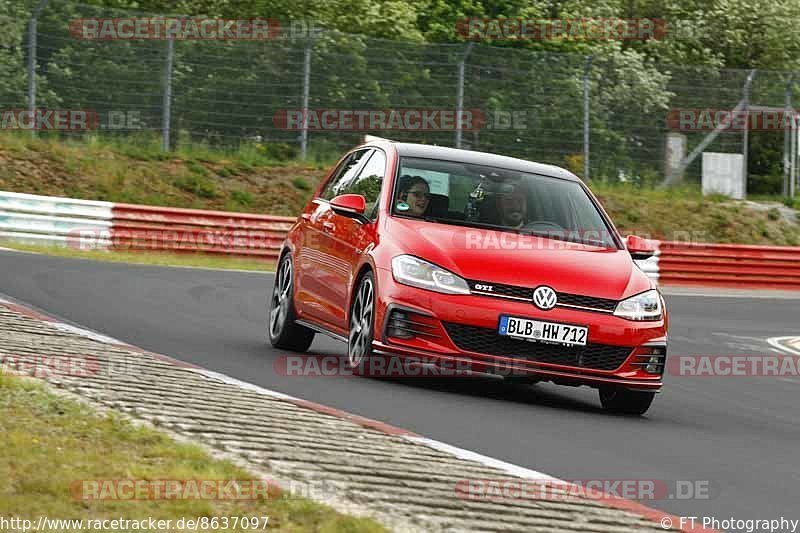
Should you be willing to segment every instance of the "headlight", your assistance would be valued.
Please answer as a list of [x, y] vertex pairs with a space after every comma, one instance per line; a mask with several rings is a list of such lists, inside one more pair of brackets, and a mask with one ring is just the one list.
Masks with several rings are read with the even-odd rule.
[[392, 271], [395, 280], [400, 283], [447, 294], [469, 294], [470, 290], [465, 280], [449, 271], [411, 255], [401, 255], [393, 258], [392, 263]]
[[631, 320], [642, 321], [653, 321], [662, 319], [662, 300], [660, 295], [657, 290], [649, 290], [617, 303], [618, 304], [613, 315]]

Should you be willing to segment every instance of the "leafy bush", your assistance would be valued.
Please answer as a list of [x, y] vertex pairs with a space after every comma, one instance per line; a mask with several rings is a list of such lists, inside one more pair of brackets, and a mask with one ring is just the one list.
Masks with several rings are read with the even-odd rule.
[[175, 181], [175, 186], [185, 191], [196, 195], [202, 198], [210, 199], [218, 196], [216, 185], [208, 178], [195, 174], [191, 174], [180, 178]]
[[231, 199], [235, 202], [242, 205], [247, 206], [251, 205], [253, 202], [253, 196], [248, 191], [242, 190], [234, 190], [231, 194]]
[[296, 177], [292, 179], [292, 183], [297, 189], [304, 190], [309, 190], [312, 188], [311, 187], [305, 179], [301, 177]]
[[783, 176], [779, 175], [750, 175], [748, 178], [747, 189], [747, 193], [751, 195], [778, 195], [782, 193], [783, 183]]
[[299, 155], [299, 151], [297, 147], [286, 143], [276, 143], [266, 143], [259, 146], [261, 152], [268, 158], [273, 160], [282, 162], [296, 159]]

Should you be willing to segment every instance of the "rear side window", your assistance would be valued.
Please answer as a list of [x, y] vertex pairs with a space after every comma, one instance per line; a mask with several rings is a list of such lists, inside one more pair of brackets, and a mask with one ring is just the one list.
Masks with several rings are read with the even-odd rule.
[[370, 150], [360, 150], [348, 155], [340, 165], [323, 190], [320, 197], [326, 200], [330, 200], [336, 196], [343, 193], [343, 189], [356, 174], [365, 156]]
[[344, 193], [359, 194], [364, 196], [366, 200], [366, 214], [373, 219], [376, 217], [381, 188], [386, 168], [386, 155], [380, 150], [375, 150], [368, 160], [364, 165], [358, 176], [341, 190], [340, 194]]

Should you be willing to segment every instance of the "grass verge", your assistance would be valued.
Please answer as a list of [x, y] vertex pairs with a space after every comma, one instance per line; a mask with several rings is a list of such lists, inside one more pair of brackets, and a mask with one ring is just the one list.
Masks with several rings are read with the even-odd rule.
[[46, 254], [61, 257], [161, 266], [171, 266], [205, 268], [212, 269], [227, 269], [271, 272], [275, 270], [275, 263], [270, 261], [196, 253], [138, 252], [109, 251], [105, 250], [82, 250], [63, 247], [21, 243], [10, 241], [0, 240], [0, 246], [14, 250]]
[[[4, 481], [0, 487], [0, 516], [35, 520], [40, 516], [56, 519], [171, 519], [175, 525], [180, 518], [229, 517], [229, 527], [233, 517], [269, 517], [268, 529], [292, 532], [376, 532], [385, 530], [372, 520], [351, 517], [306, 499], [284, 495], [249, 500], [153, 499], [127, 500], [79, 500], [69, 489], [77, 480], [154, 480], [253, 480], [252, 475], [231, 463], [211, 458], [198, 446], [177, 442], [160, 432], [135, 425], [114, 414], [100, 415], [87, 406], [56, 395], [34, 381], [0, 373], [0, 476]], [[212, 528], [206, 531], [253, 531], [253, 528]], [[59, 531], [81, 531], [63, 526]]]
[[785, 220], [776, 209], [756, 210], [739, 201], [735, 201], [720, 195], [703, 196], [699, 188], [686, 186], [662, 190], [637, 189], [629, 186], [605, 185], [601, 183], [589, 183], [590, 187], [598, 197], [620, 231], [637, 234], [656, 239], [716, 243], [800, 246], [800, 224]]
[[273, 157], [269, 144], [247, 143], [234, 150], [219, 150], [200, 144], [183, 146], [174, 152], [162, 153], [157, 139], [132, 137], [124, 139], [106, 138], [96, 135], [81, 139], [62, 139], [45, 135], [36, 137], [15, 132], [0, 132], [0, 190], [7, 191], [136, 204], [287, 215], [297, 215], [325, 173], [328, 163], [317, 165]]
[[[203, 145], [182, 145], [174, 152], [162, 153], [157, 139], [130, 137], [116, 139], [99, 136], [68, 140], [0, 132], [0, 190], [87, 199], [166, 206], [297, 216], [334, 161], [309, 164], [297, 161], [268, 143], [246, 143], [234, 150], [222, 150]], [[631, 184], [609, 184], [596, 180], [589, 183], [620, 230], [666, 240], [690, 240], [700, 242], [775, 245], [800, 245], [800, 224], [785, 220], [776, 209], [754, 209], [745, 204], [718, 196], [703, 197], [697, 184], [661, 190], [639, 188]], [[755, 196], [751, 200], [781, 202], [779, 197]], [[800, 199], [782, 202], [789, 207], [800, 208]]]

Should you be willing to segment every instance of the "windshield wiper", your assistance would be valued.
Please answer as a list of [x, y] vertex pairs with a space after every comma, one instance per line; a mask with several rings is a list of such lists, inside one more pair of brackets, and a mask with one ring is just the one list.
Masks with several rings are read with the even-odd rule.
[[532, 230], [530, 230], [525, 232], [525, 233], [555, 240], [579, 244], [587, 244], [607, 248], [613, 248], [607, 242], [591, 239], [570, 239], [566, 237], [551, 233]]
[[464, 227], [469, 227], [514, 233], [519, 234], [530, 235], [578, 244], [586, 244], [606, 248], [614, 248], [608, 243], [603, 241], [591, 239], [574, 240], [555, 234], [521, 228], [515, 228], [504, 226], [500, 226], [488, 223], [470, 221], [464, 220], [430, 216], [426, 216], [422, 219], [427, 222], [442, 223]]
[[426, 216], [423, 220], [430, 222], [435, 222], [467, 227], [513, 232], [516, 233], [521, 233], [521, 229], [503, 226], [499, 226], [492, 224], [458, 219], [454, 219], [439, 217]]

